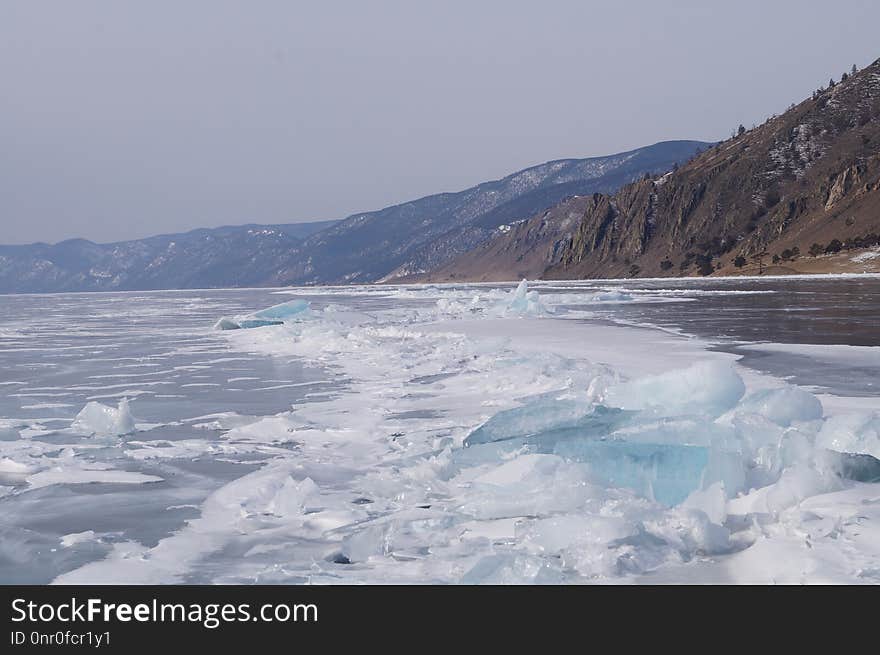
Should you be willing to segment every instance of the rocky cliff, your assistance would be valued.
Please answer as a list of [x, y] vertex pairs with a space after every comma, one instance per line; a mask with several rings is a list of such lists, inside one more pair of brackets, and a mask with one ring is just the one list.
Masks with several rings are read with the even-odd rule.
[[880, 61], [814, 93], [812, 97], [758, 127], [720, 143], [669, 174], [627, 185], [614, 195], [592, 195], [565, 249], [543, 276], [553, 278], [674, 276], [746, 272], [792, 272], [811, 267], [807, 260], [876, 248], [880, 231]]

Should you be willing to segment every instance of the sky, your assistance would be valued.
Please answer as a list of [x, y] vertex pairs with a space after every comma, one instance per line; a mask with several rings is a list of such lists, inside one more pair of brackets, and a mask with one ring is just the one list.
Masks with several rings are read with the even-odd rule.
[[865, 66], [879, 57], [876, 0], [803, 1], [706, 0], [593, 2], [584, 0], [500, 1], [238, 1], [0, 0], [0, 243], [55, 242], [74, 237], [106, 242], [212, 226], [247, 223], [287, 223], [338, 218], [443, 191], [454, 191], [552, 159], [610, 154], [669, 139], [719, 140], [741, 123], [748, 127], [802, 99], [855, 64]]

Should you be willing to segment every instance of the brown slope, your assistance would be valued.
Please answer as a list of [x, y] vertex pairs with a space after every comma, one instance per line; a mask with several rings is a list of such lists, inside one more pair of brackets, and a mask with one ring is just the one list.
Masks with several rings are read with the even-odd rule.
[[408, 281], [448, 282], [459, 281], [490, 282], [537, 278], [549, 267], [559, 263], [562, 254], [570, 244], [573, 233], [592, 201], [591, 197], [575, 196], [522, 222], [512, 225], [507, 232], [461, 255], [441, 268]]
[[[794, 261], [779, 262], [778, 272], [797, 272], [814, 242], [826, 247], [834, 238], [858, 250], [875, 243], [880, 229], [880, 61], [754, 129], [715, 146], [676, 171], [656, 180], [644, 180], [628, 185], [612, 196], [596, 194], [558, 262], [544, 273], [549, 278], [664, 276], [752, 271], [757, 265], [757, 254], [767, 252], [763, 263], [770, 264], [773, 256], [797, 247], [802, 255]], [[742, 268], [733, 266], [738, 255], [754, 263]], [[818, 257], [807, 268], [817, 269]]]

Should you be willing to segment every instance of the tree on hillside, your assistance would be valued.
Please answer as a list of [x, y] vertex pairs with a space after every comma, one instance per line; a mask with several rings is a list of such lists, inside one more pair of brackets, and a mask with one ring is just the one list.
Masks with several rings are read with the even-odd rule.
[[833, 239], [825, 248], [824, 253], [829, 254], [836, 253], [841, 251], [843, 247], [842, 242], [838, 239]]
[[858, 68], [857, 67], [854, 63], [851, 69], [851, 74], [854, 75], [858, 72]]
[[747, 260], [741, 255], [737, 256], [734, 260], [734, 264], [736, 268], [742, 268], [747, 262]]
[[740, 124], [737, 131], [737, 135], [740, 136], [744, 134], [746, 132], [746, 128], [741, 124]]
[[808, 252], [813, 258], [824, 252], [824, 248], [821, 244], [817, 243], [813, 243], [810, 247]]
[[763, 260], [769, 253], [765, 250], [755, 254], [751, 257], [754, 262], [758, 264], [759, 269], [758, 273], [759, 275], [763, 274], [764, 267]]

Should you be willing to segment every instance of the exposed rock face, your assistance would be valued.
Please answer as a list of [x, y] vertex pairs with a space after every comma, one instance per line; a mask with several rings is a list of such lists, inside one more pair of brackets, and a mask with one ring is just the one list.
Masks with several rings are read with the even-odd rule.
[[865, 177], [868, 171], [866, 164], [853, 164], [841, 173], [837, 175], [831, 186], [825, 206], [825, 211], [831, 211], [837, 203], [844, 199], [854, 188], [860, 187], [855, 195], [859, 195], [872, 191], [874, 187], [873, 183], [865, 181]]
[[548, 268], [560, 262], [562, 254], [569, 248], [574, 232], [593, 197], [576, 196], [527, 220], [509, 227], [493, 239], [458, 257], [430, 274], [408, 279], [407, 281], [451, 282], [464, 280], [473, 281], [499, 281], [538, 277]]
[[761, 260], [761, 253], [779, 259], [794, 249], [804, 258], [815, 243], [827, 248], [835, 239], [845, 245], [875, 245], [880, 228], [880, 60], [867, 68], [754, 129], [711, 148], [677, 170], [654, 180], [643, 180], [626, 186], [613, 196], [593, 196], [559, 261], [545, 272], [547, 278], [666, 276], [735, 272], [734, 262]]

